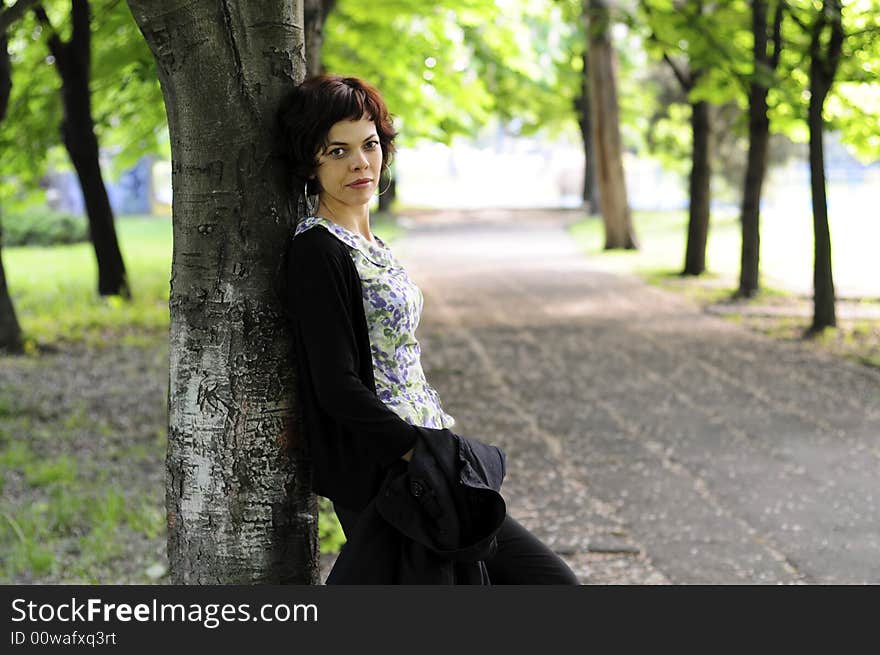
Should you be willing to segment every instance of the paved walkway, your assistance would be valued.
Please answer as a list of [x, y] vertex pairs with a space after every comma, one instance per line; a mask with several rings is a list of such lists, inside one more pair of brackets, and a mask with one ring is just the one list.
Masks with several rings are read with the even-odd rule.
[[419, 334], [426, 374], [457, 423], [455, 431], [501, 445], [508, 453], [509, 471], [504, 490], [511, 514], [562, 554], [585, 583], [880, 583], [880, 373], [791, 343], [774, 342], [700, 310], [686, 299], [651, 288], [633, 278], [599, 273], [566, 234], [562, 220], [531, 221], [519, 213], [514, 221], [432, 223], [421, 219], [394, 250], [425, 293], [425, 307]]

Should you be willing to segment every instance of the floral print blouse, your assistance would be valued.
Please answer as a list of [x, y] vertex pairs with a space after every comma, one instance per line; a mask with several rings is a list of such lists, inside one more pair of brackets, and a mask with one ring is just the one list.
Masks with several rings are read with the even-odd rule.
[[302, 219], [297, 226], [293, 237], [316, 226], [326, 229], [347, 245], [361, 280], [365, 313], [368, 325], [377, 395], [381, 401], [409, 424], [432, 428], [451, 428], [456, 420], [443, 410], [437, 392], [428, 384], [420, 362], [420, 347], [415, 335], [423, 307], [423, 295], [384, 242], [375, 235], [376, 244], [326, 218], [313, 216]]

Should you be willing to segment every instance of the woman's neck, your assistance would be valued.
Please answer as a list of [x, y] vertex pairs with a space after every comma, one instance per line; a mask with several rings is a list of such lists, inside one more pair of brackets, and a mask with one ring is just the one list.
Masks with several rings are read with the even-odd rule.
[[368, 241], [373, 242], [373, 236], [370, 229], [369, 214], [369, 208], [366, 204], [362, 207], [351, 207], [334, 203], [330, 199], [321, 198], [317, 214], [331, 220], [346, 229], [362, 236]]

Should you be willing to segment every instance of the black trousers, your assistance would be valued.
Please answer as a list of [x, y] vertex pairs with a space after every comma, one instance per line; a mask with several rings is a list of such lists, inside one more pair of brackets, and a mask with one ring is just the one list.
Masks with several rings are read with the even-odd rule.
[[[561, 558], [517, 521], [508, 515], [505, 519], [497, 535], [498, 547], [495, 556], [485, 562], [491, 585], [580, 585], [575, 574]], [[351, 535], [359, 513], [334, 504], [334, 508], [347, 538]]]

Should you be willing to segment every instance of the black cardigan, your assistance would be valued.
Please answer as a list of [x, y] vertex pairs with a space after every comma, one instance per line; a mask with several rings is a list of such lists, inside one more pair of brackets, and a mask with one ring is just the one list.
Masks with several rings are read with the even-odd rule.
[[362, 509], [376, 493], [387, 468], [415, 445], [417, 430], [379, 400], [376, 393], [370, 342], [362, 298], [361, 282], [346, 245], [325, 229], [316, 227], [299, 234], [293, 241], [288, 253], [287, 275], [288, 309], [293, 328], [303, 419], [313, 467], [313, 488], [315, 492], [353, 510]]

